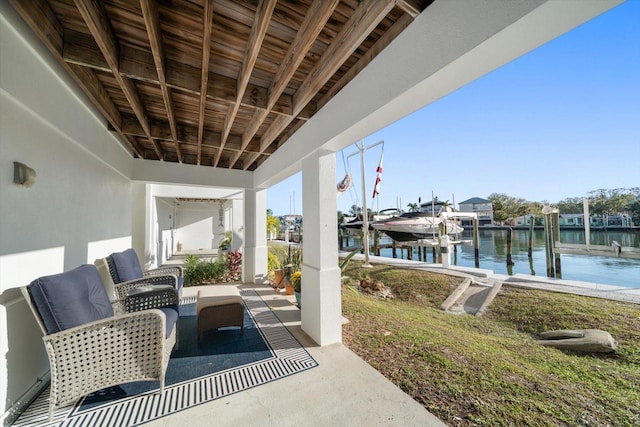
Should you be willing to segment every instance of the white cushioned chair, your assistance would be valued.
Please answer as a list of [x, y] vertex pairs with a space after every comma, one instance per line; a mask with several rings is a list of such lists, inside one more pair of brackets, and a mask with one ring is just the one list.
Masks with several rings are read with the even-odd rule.
[[161, 394], [164, 387], [164, 377], [171, 352], [176, 342], [179, 298], [173, 287], [154, 287], [150, 301], [145, 302], [144, 282], [140, 284], [140, 288], [130, 288], [131, 297], [111, 302], [95, 266], [87, 264], [67, 272], [39, 278], [21, 289], [44, 335], [43, 339], [50, 363], [51, 373], [49, 416], [50, 421], [55, 408], [65, 406], [88, 394], [112, 386], [133, 381], [158, 380]]

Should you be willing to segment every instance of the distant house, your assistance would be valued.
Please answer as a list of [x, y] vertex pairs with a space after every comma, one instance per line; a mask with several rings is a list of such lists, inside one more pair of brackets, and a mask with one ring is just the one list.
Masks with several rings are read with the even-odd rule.
[[533, 218], [533, 215], [524, 215], [512, 219], [510, 223], [511, 226], [529, 226], [531, 222], [531, 218]]
[[[459, 208], [460, 212], [468, 212], [477, 214], [478, 222], [479, 225], [493, 225], [493, 205], [490, 200], [477, 197], [474, 197], [459, 203]], [[462, 226], [472, 226], [472, 220], [470, 219], [462, 219]]]
[[[592, 215], [589, 219], [589, 227], [596, 229], [627, 229], [633, 227], [632, 218], [627, 214], [619, 214], [617, 215]], [[584, 214], [580, 213], [559, 214], [559, 226], [564, 229], [569, 229], [573, 228], [584, 229], [585, 223], [584, 218]], [[516, 226], [529, 226], [532, 215], [526, 215], [512, 219], [509, 225]], [[540, 217], [536, 217], [536, 225], [542, 225], [537, 223]]]
[[564, 227], [575, 227], [584, 228], [584, 214], [559, 214], [559, 226]]

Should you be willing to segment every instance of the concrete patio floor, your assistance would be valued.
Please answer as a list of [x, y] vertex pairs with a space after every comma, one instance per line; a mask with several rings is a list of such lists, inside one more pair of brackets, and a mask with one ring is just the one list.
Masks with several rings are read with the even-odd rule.
[[[346, 426], [385, 426], [389, 425], [408, 426], [442, 426], [446, 425], [343, 345], [339, 343], [319, 348], [300, 328], [300, 311], [294, 303], [296, 298], [277, 292], [267, 285], [240, 285], [244, 289], [255, 289], [290, 331], [318, 363], [318, 367], [204, 404], [154, 421], [145, 425], [156, 426], [187, 425], [191, 427], [215, 425], [244, 426], [325, 426], [329, 425]], [[197, 293], [197, 288], [184, 288], [183, 297]]]

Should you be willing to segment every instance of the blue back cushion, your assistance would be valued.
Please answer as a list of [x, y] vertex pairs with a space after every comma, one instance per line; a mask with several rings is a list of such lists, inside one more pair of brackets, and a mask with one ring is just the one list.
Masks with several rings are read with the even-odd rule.
[[51, 334], [100, 319], [113, 316], [113, 309], [96, 267], [94, 265], [86, 264], [68, 272], [39, 278], [33, 281], [28, 287], [31, 298], [38, 311], [47, 331]]
[[112, 266], [112, 274], [115, 283], [119, 283], [142, 278], [143, 274], [137, 255], [134, 249], [130, 248], [122, 252], [112, 254], [108, 257], [108, 261]]

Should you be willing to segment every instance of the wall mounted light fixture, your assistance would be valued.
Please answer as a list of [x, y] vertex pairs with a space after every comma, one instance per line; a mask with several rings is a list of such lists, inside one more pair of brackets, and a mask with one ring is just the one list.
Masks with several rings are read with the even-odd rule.
[[28, 188], [34, 184], [36, 180], [36, 174], [35, 170], [22, 163], [14, 161], [14, 183], [21, 185]]

